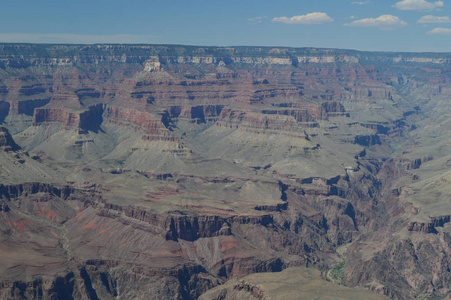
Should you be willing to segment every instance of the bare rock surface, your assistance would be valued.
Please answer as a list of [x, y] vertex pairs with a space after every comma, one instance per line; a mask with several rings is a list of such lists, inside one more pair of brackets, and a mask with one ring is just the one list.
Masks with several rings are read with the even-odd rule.
[[288, 300], [301, 299], [344, 299], [375, 299], [390, 299], [382, 295], [377, 295], [363, 289], [353, 289], [328, 282], [322, 278], [320, 272], [312, 269], [298, 268], [290, 268], [278, 273], [262, 273], [249, 275], [240, 279], [231, 280], [223, 285], [215, 288], [200, 296], [199, 300], [218, 299], [242, 299], [257, 300], [284, 299]]
[[[300, 293], [320, 299], [379, 299], [379, 294], [394, 299], [445, 297], [451, 293], [451, 211], [450, 134], [451, 60], [449, 54], [419, 53], [378, 53], [314, 48], [204, 47], [150, 45], [58, 45], [0, 44], [0, 299], [196, 299], [203, 295], [204, 299], [277, 299]], [[317, 278], [320, 271], [327, 282]], [[310, 287], [324, 285], [322, 291]]]

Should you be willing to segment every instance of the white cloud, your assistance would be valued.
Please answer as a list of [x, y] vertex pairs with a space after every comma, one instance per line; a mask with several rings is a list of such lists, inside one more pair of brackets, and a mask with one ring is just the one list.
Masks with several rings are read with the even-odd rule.
[[23, 43], [57, 43], [80, 44], [113, 43], [127, 43], [131, 44], [136, 43], [157, 43], [158, 41], [155, 36], [123, 34], [113, 35], [90, 35], [68, 34], [46, 34], [12, 33], [0, 33], [0, 42]]
[[353, 5], [367, 5], [371, 3], [371, 1], [354, 1], [350, 3]]
[[345, 24], [343, 25], [350, 26], [367, 27], [371, 27], [385, 30], [389, 30], [399, 28], [407, 25], [407, 23], [403, 21], [396, 16], [390, 15], [382, 15], [376, 18], [369, 18], [357, 20], [350, 23]]
[[438, 27], [440, 28], [435, 28], [428, 32], [426, 33], [429, 34], [438, 34], [447, 35], [451, 35], [451, 29], [447, 28], [442, 28]]
[[272, 22], [278, 22], [288, 24], [321, 24], [334, 21], [334, 19], [330, 17], [325, 13], [319, 12], [312, 12], [314, 13], [309, 13], [305, 15], [294, 16], [289, 18], [290, 17], [276, 17], [272, 19]]
[[404, 0], [399, 2], [398, 2], [392, 7], [395, 7], [401, 10], [432, 10], [439, 7], [443, 7], [445, 2], [441, 1], [430, 2], [423, 0]]
[[446, 16], [440, 17], [431, 15], [427, 15], [422, 17], [416, 22], [419, 23], [451, 23], [451, 18]]
[[261, 17], [256, 17], [247, 19], [248, 23], [253, 24], [258, 24], [262, 22], [265, 18], [268, 18], [265, 16]]
[[357, 19], [359, 17], [355, 16], [350, 16], [349, 19]]

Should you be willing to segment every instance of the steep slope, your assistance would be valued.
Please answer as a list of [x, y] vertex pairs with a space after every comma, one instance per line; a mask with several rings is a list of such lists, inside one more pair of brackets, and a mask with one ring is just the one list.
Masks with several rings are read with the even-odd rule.
[[373, 53], [348, 50], [238, 47], [229, 48], [152, 45], [51, 45], [1, 44], [0, 49], [0, 137], [1, 214], [2, 260], [0, 295], [4, 298], [73, 298], [78, 299], [151, 298], [195, 299], [207, 290], [228, 280], [259, 272], [277, 271], [296, 266], [315, 268], [331, 275], [327, 279], [351, 286], [364, 287], [396, 299], [447, 295], [450, 291], [450, 224], [449, 190], [451, 54], [416, 53]]

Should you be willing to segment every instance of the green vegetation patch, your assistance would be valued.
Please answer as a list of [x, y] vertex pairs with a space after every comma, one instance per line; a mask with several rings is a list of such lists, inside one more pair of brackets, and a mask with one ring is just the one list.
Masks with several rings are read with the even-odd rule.
[[329, 270], [327, 278], [332, 282], [338, 284], [342, 285], [343, 284], [344, 274], [344, 267], [346, 262], [344, 260], [336, 265], [330, 270]]

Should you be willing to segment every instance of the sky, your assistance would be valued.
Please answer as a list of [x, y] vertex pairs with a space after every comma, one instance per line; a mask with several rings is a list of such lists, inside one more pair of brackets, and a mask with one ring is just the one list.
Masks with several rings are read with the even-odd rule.
[[0, 42], [61, 43], [127, 43], [178, 44], [208, 46], [278, 46], [335, 48], [374, 51], [445, 52], [451, 52], [451, 0], [436, 1], [422, 0], [296, 0], [92, 0], [79, 0], [75, 1], [63, 0], [3, 0], [0, 11]]

